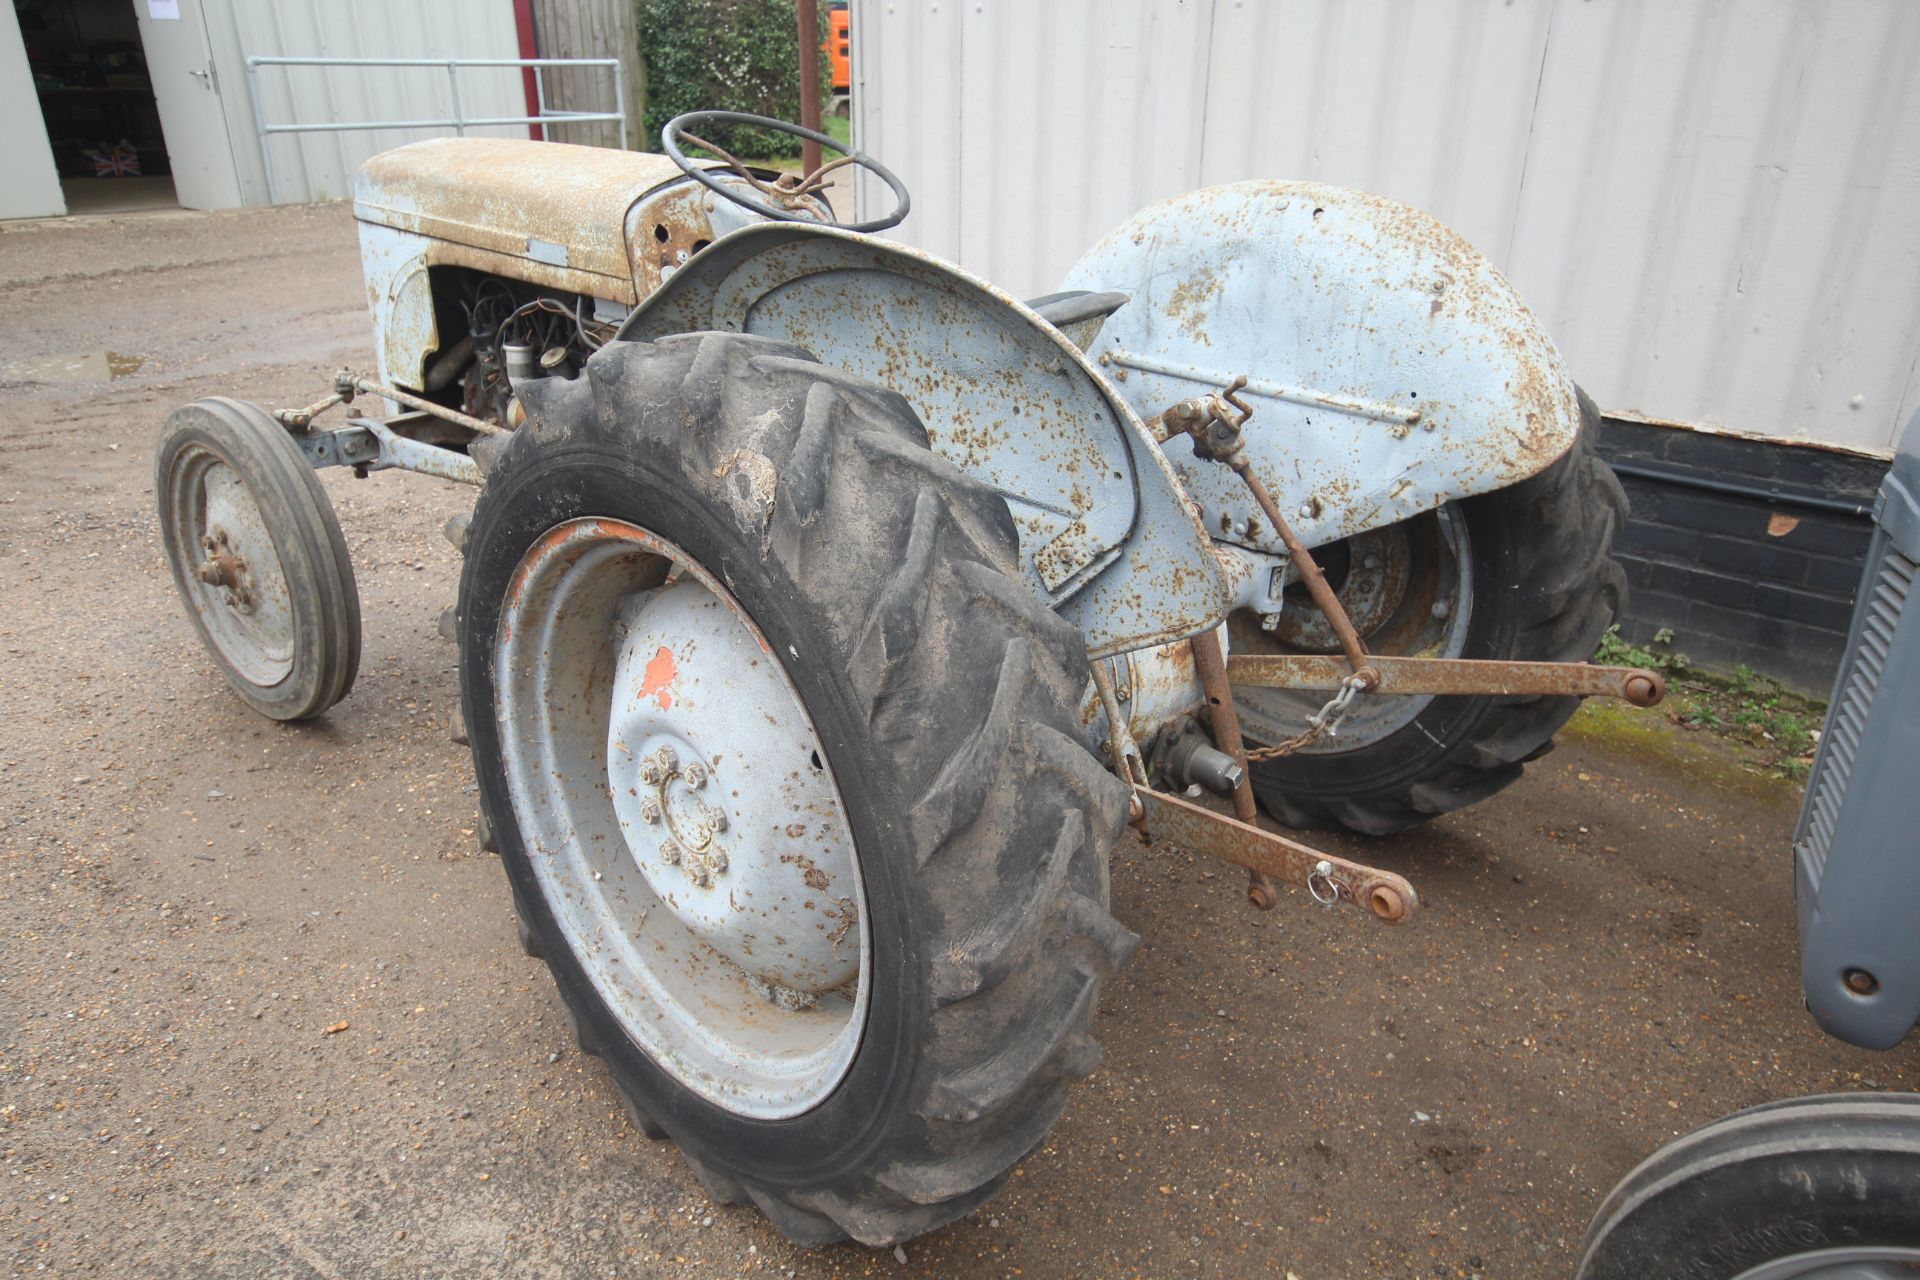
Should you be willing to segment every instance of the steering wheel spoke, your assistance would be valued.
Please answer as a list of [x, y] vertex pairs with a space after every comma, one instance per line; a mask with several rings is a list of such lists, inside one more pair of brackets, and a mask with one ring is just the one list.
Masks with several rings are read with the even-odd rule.
[[[669, 121], [662, 131], [663, 150], [685, 174], [727, 200], [771, 220], [816, 223], [871, 234], [900, 224], [910, 210], [910, 196], [901, 180], [883, 165], [862, 152], [851, 151], [829, 135], [786, 122], [749, 113], [718, 111], [684, 113]], [[719, 146], [692, 132], [709, 124], [742, 125], [767, 129], [816, 142], [841, 154], [837, 158], [802, 176], [786, 175], [772, 182], [756, 177], [745, 164]], [[882, 217], [860, 222], [844, 222], [832, 216], [831, 204], [823, 196], [827, 175], [848, 164], [866, 169], [885, 182], [895, 197], [895, 206]], [[685, 155], [684, 144], [712, 152], [725, 166], [724, 170], [705, 167]], [[829, 216], [822, 218], [810, 212], [825, 209]], [[744, 181], [748, 190], [726, 178]]]

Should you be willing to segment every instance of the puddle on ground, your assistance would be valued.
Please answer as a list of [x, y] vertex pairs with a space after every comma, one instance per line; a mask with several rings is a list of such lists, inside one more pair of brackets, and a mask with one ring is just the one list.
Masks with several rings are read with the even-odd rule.
[[62, 355], [42, 357], [17, 362], [0, 369], [0, 379], [13, 382], [72, 383], [104, 382], [127, 376], [140, 369], [144, 363], [144, 357], [110, 352], [94, 352], [76, 355]]

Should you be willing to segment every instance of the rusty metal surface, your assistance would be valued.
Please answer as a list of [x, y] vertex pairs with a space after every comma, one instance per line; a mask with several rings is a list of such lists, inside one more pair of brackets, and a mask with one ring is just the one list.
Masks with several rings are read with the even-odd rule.
[[314, 430], [294, 437], [310, 465], [316, 469], [337, 466], [349, 466], [366, 470], [404, 470], [475, 486], [485, 483], [476, 461], [463, 452], [416, 439], [395, 429], [396, 424], [357, 416], [348, 418], [344, 426], [328, 430]]
[[626, 306], [653, 293], [695, 254], [719, 237], [717, 226], [727, 230], [751, 220], [751, 215], [716, 200], [709, 191], [688, 180], [654, 191], [636, 203], [627, 214], [625, 231], [634, 297]]
[[688, 263], [632, 316], [620, 336], [640, 341], [695, 330], [739, 330], [791, 341], [838, 368], [898, 391], [915, 407], [938, 454], [1005, 496], [1020, 532], [1023, 574], [1032, 588], [1081, 629], [1095, 657], [1177, 641], [1221, 622], [1228, 594], [1223, 573], [1167, 462], [1126, 403], [1061, 333], [1013, 297], [934, 258], [878, 239], [827, 227], [784, 223], [749, 227], [722, 239]]
[[380, 421], [363, 418], [349, 419], [350, 426], [368, 431], [380, 447], [377, 460], [369, 465], [370, 470], [401, 469], [477, 487], [484, 483], [484, 477], [475, 461], [463, 452], [424, 443], [397, 434]]
[[1346, 611], [1306, 546], [1292, 530], [1260, 478], [1243, 455], [1238, 455], [1232, 469], [1245, 485], [1274, 532], [1284, 544], [1294, 570], [1336, 637], [1353, 673], [1365, 677], [1367, 650]]
[[[1312, 183], [1256, 181], [1192, 192], [1151, 206], [1112, 232], [1081, 259], [1060, 287], [1128, 292], [1133, 301], [1110, 317], [1087, 354], [1105, 361], [1117, 384], [1142, 417], [1246, 375], [1246, 393], [1260, 408], [1244, 446], [1252, 467], [1308, 547], [1389, 524], [1449, 500], [1508, 486], [1550, 465], [1574, 440], [1579, 420], [1574, 385], [1549, 338], [1506, 281], [1470, 244], [1431, 217], [1384, 198]], [[1177, 448], [1168, 452], [1210, 530], [1255, 549], [1280, 551], [1281, 541], [1235, 478]]]
[[[1315, 557], [1339, 584], [1337, 593], [1350, 618], [1366, 615], [1370, 622], [1362, 634], [1370, 653], [1448, 658], [1463, 657], [1472, 615], [1473, 584], [1472, 557], [1465, 524], [1448, 505], [1414, 519], [1316, 549]], [[1415, 722], [1428, 702], [1418, 697], [1361, 698], [1346, 710], [1337, 737], [1298, 742], [1298, 735], [1310, 717], [1325, 710], [1324, 695], [1239, 684], [1234, 690], [1245, 733], [1265, 743], [1299, 742], [1293, 749], [1309, 754], [1346, 751], [1381, 738]], [[1339, 653], [1340, 647], [1330, 625], [1296, 585], [1285, 588], [1286, 604], [1271, 632], [1249, 614], [1236, 614], [1229, 621], [1232, 652], [1245, 655], [1296, 652]]]
[[[1237, 820], [1250, 825], [1258, 824], [1258, 811], [1252, 790], [1251, 775], [1225, 664], [1223, 648], [1216, 632], [1206, 632], [1189, 641], [1196, 673], [1205, 695], [1205, 712], [1215, 747], [1230, 757], [1239, 767], [1239, 775], [1230, 796]], [[1250, 868], [1247, 893], [1250, 901], [1261, 910], [1270, 910], [1277, 904], [1278, 896], [1270, 877], [1259, 868]]]
[[366, 378], [354, 376], [350, 378], [354, 391], [380, 396], [407, 406], [417, 411], [426, 413], [480, 435], [507, 434], [507, 429], [427, 400], [410, 392]]
[[1126, 716], [1108, 667], [1111, 658], [1093, 661], [1090, 668], [1093, 693], [1087, 701], [1097, 709], [1096, 713], [1085, 718], [1088, 724], [1104, 726], [1104, 744], [1109, 767], [1117, 773], [1123, 773], [1128, 782], [1143, 783], [1148, 779], [1136, 739], [1125, 728]]
[[1287, 882], [1307, 886], [1322, 902], [1335, 900], [1360, 905], [1384, 923], [1404, 923], [1418, 908], [1418, 897], [1411, 883], [1397, 874], [1339, 858], [1174, 796], [1136, 786], [1133, 793], [1144, 814], [1137, 824], [1151, 841], [1162, 841], [1194, 853], [1208, 855]]
[[436, 139], [389, 150], [364, 162], [354, 182], [354, 214], [358, 220], [499, 253], [617, 279], [628, 275], [628, 255], [624, 237], [628, 209], [651, 190], [685, 178], [665, 156], [555, 143], [477, 137]]
[[663, 157], [557, 144], [468, 137], [395, 148], [366, 162], [355, 182], [355, 211], [382, 379], [408, 387], [423, 386], [428, 360], [443, 348], [428, 278], [429, 268], [459, 267], [602, 301], [619, 311], [648, 295], [695, 253], [722, 234], [757, 219], [716, 200]]
[[[1650, 670], [1604, 666], [1592, 664], [1399, 657], [1372, 654], [1365, 661], [1377, 676], [1367, 692], [1382, 695], [1491, 695], [1514, 696], [1561, 695], [1618, 697], [1638, 706], [1654, 706], [1665, 694], [1665, 681], [1659, 673]], [[1335, 692], [1352, 672], [1344, 658], [1330, 655], [1260, 655], [1235, 655], [1227, 660], [1227, 675], [1235, 685]]]
[[[1145, 743], [1168, 722], [1200, 708], [1205, 698], [1195, 672], [1193, 653], [1186, 640], [1107, 656], [1094, 661], [1096, 683], [1104, 677], [1114, 690], [1119, 724], [1131, 740]], [[1105, 739], [1109, 718], [1100, 698], [1090, 697], [1083, 702], [1082, 717], [1089, 746], [1097, 750]]]

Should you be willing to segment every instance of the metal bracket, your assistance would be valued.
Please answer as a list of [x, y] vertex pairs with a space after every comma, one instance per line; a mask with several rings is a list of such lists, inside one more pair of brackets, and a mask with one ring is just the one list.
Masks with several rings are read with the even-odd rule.
[[1344, 901], [1362, 906], [1384, 923], [1402, 923], [1418, 909], [1418, 896], [1409, 881], [1394, 873], [1342, 859], [1177, 797], [1136, 785], [1133, 793], [1141, 812], [1135, 823], [1150, 839], [1160, 840], [1195, 853], [1204, 854], [1308, 888], [1320, 901]]
[[[1370, 652], [1365, 660], [1376, 676], [1366, 689], [1371, 694], [1542, 696], [1600, 696], [1621, 698], [1636, 706], [1647, 707], [1658, 703], [1666, 692], [1663, 676], [1651, 670], [1572, 663], [1393, 657]], [[1318, 691], [1337, 691], [1353, 673], [1344, 657], [1331, 655], [1234, 655], [1227, 660], [1229, 681], [1238, 685]]]
[[[1385, 402], [1376, 402], [1317, 388], [1285, 385], [1265, 378], [1249, 378], [1243, 375], [1238, 382], [1250, 394], [1312, 408], [1327, 410], [1387, 424], [1396, 438], [1404, 437], [1423, 417], [1418, 409]], [[1223, 385], [1234, 378], [1232, 373], [1128, 351], [1115, 346], [1101, 356], [1101, 362], [1158, 374], [1207, 385]]]
[[352, 466], [370, 471], [392, 469], [405, 470], [478, 486], [484, 483], [478, 464], [465, 453], [399, 436], [385, 423], [362, 417], [349, 417], [343, 427], [330, 430], [314, 430], [292, 436], [315, 469], [333, 466]]

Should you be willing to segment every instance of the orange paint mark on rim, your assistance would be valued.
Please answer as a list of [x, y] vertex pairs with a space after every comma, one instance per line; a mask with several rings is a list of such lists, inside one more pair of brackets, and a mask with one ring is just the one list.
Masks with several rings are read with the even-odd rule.
[[669, 648], [661, 646], [645, 666], [639, 697], [643, 699], [650, 696], [655, 696], [662, 711], [671, 710], [672, 696], [669, 687], [677, 675], [677, 667], [674, 656]]

